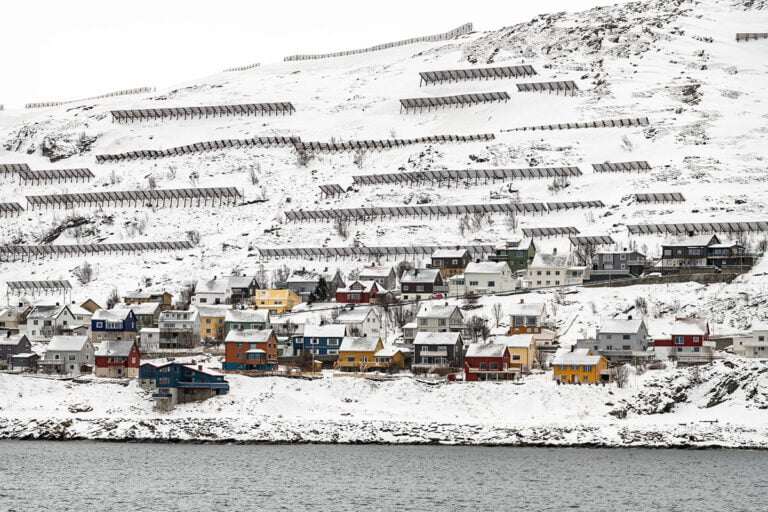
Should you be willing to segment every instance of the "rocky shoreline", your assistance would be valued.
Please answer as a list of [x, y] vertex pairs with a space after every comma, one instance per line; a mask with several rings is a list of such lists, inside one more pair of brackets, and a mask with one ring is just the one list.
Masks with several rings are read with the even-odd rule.
[[619, 423], [594, 425], [562, 426], [528, 426], [517, 428], [453, 424], [361, 421], [315, 421], [275, 420], [271, 418], [233, 419], [198, 418], [96, 419], [22, 419], [0, 418], [0, 440], [38, 440], [185, 443], [238, 444], [433, 444], [465, 446], [638, 448], [715, 449], [720, 448], [743, 449], [768, 449], [768, 428], [757, 428], [728, 424], [723, 425], [709, 424], [634, 426]]

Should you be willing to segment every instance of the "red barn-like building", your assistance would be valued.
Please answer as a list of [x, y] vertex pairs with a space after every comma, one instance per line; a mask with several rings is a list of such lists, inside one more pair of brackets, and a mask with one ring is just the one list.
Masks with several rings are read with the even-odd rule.
[[104, 340], [95, 354], [95, 375], [98, 377], [121, 378], [126, 377], [138, 377], [139, 373], [140, 359], [140, 354], [136, 340]]
[[655, 348], [660, 348], [679, 353], [690, 354], [694, 354], [702, 352], [704, 348], [714, 347], [714, 343], [709, 341], [710, 331], [707, 320], [700, 318], [676, 318], [675, 322], [670, 329], [670, 336], [663, 338], [654, 340]]
[[358, 281], [353, 282], [346, 287], [337, 289], [335, 294], [336, 302], [343, 303], [357, 303], [368, 304], [375, 300], [379, 292], [379, 287], [375, 281]]

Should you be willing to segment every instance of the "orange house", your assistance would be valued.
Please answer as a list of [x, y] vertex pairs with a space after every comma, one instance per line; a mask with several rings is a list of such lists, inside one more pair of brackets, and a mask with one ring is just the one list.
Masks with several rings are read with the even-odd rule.
[[265, 371], [277, 369], [278, 357], [278, 343], [276, 335], [272, 329], [257, 330], [253, 329], [232, 329], [227, 335], [225, 342], [225, 356], [222, 370], [249, 371]]

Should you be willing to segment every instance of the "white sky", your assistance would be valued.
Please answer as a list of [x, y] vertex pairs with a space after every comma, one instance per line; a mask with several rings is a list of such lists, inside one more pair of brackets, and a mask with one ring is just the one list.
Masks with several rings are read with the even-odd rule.
[[29, 102], [75, 99], [121, 89], [145, 86], [164, 87], [222, 70], [227, 67], [281, 60], [284, 55], [343, 50], [446, 31], [466, 22], [473, 22], [476, 30], [492, 30], [530, 19], [538, 13], [585, 9], [597, 5], [614, 4], [619, 0], [540, 0], [533, 2], [518, 0], [356, 0], [57, 0], [3, 0], [0, 6], [0, 48], [3, 54], [0, 69], [0, 103], [7, 108], [20, 107]]

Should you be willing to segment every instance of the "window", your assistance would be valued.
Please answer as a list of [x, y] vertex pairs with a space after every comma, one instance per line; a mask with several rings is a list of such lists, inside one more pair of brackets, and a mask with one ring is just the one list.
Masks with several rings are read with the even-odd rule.
[[700, 340], [701, 339], [697, 336], [693, 337], [693, 343], [698, 343]]
[[207, 303], [207, 298], [200, 298], [199, 301], [201, 303]]
[[310, 340], [310, 344], [315, 345], [319, 344], [319, 340], [317, 338], [313, 338]]
[[419, 324], [422, 325], [427, 325], [428, 321], [429, 320], [425, 318], [421, 318], [420, 320], [419, 318]]
[[512, 356], [512, 360], [515, 361], [519, 361], [521, 360], [521, 356], [516, 354], [513, 354]]
[[471, 286], [477, 286], [479, 285], [479, 281], [470, 281], [469, 284]]
[[339, 340], [337, 339], [329, 339], [327, 345], [330, 346], [338, 346], [339, 342]]
[[560, 275], [560, 271], [555, 271], [555, 275], [558, 276]]
[[249, 343], [249, 349], [258, 349], [257, 343]]
[[445, 326], [447, 322], [446, 321], [445, 319], [439, 319], [438, 321], [438, 325], [441, 326]]
[[588, 380], [588, 376], [586, 375], [585, 374], [582, 378], [583, 381], [587, 381]]
[[210, 324], [211, 323], [211, 319], [210, 318], [206, 318], [206, 324]]
[[237, 348], [240, 349], [244, 348], [244, 344], [242, 343], [237, 343]]
[[244, 354], [242, 353], [238, 353], [237, 355], [237, 359], [242, 359], [244, 358]]
[[338, 355], [338, 349], [329, 349], [326, 351], [327, 355]]
[[567, 366], [563, 365], [559, 365], [557, 370], [564, 371], [567, 369]]
[[625, 254], [622, 253], [620, 256], [620, 260], [624, 261], [625, 260], [627, 259]]
[[524, 324], [524, 317], [520, 316], [517, 316], [513, 317], [513, 322], [515, 326], [523, 326]]
[[700, 352], [700, 347], [694, 347], [693, 350], [695, 352]]
[[361, 294], [357, 293], [348, 293], [347, 296], [347, 300], [360, 300], [361, 298]]
[[607, 334], [606, 337], [606, 339], [610, 340], [611, 338], [612, 340], [612, 334]]
[[347, 362], [355, 362], [355, 357], [353, 356], [347, 356], [347, 359], [346, 357]]
[[555, 285], [560, 285], [560, 281], [558, 280], [556, 280], [555, 283]]
[[551, 275], [551, 271], [546, 271], [546, 275], [548, 276]]
[[495, 287], [495, 281], [488, 281], [488, 285], [486, 286], [491, 287]]
[[604, 254], [603, 253], [602, 258], [604, 262], [608, 262], [612, 261], [613, 258], [611, 254]]
[[419, 292], [423, 292], [424, 290], [424, 286], [422, 285], [417, 285], [416, 287], [416, 291]]
[[480, 363], [479, 367], [481, 371], [482, 370], [488, 369], [487, 368], [487, 364], [485, 363]]
[[76, 360], [76, 356], [73, 354], [69, 354], [68, 356], [68, 360], [71, 361], [72, 361]]
[[623, 340], [628, 340], [630, 339], [630, 335], [628, 334], [623, 334], [622, 337]]
[[495, 363], [489, 363], [489, 369], [492, 370], [498, 370], [498, 363], [493, 362]]
[[536, 275], [541, 276], [542, 274], [542, 272], [541, 271], [537, 271]]
[[526, 325], [531, 326], [536, 326], [537, 324], [537, 317], [533, 316], [530, 316], [526, 318]]
[[682, 336], [675, 336], [674, 339], [674, 343], [678, 345], [680, 345], [684, 344], [684, 337]]
[[765, 336], [760, 335], [759, 337], [758, 335], [758, 341], [761, 342], [765, 341]]
[[591, 372], [593, 370], [592, 366], [588, 365], [586, 366], [584, 366], [583, 371], [586, 372]]
[[[102, 322], [96, 322], [96, 328], [100, 329], [104, 328], [104, 323]], [[37, 321], [35, 321], [35, 325], [37, 325]]]

